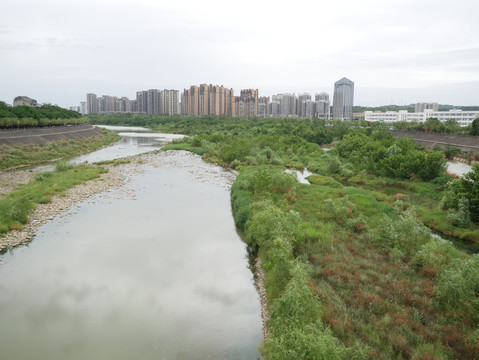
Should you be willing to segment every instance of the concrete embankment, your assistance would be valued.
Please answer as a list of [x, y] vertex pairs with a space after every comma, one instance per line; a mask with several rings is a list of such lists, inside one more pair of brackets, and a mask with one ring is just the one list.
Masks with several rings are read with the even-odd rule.
[[49, 142], [63, 140], [72, 140], [92, 137], [102, 133], [102, 129], [93, 126], [89, 124], [81, 124], [77, 125], [57, 126], [41, 128], [33, 128], [9, 130], [0, 130], [0, 145], [40, 145]]
[[426, 146], [432, 147], [436, 145], [443, 147], [445, 147], [448, 145], [455, 146], [459, 148], [464, 152], [474, 152], [479, 151], [479, 136], [461, 135], [447, 134], [443, 134], [420, 132], [404, 131], [394, 130], [392, 132], [394, 137], [398, 138], [401, 137], [409, 137], [413, 138], [415, 142], [420, 144]]

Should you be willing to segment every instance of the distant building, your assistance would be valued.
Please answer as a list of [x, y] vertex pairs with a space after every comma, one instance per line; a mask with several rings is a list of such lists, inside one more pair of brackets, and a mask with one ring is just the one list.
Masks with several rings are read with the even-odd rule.
[[297, 113], [298, 117], [306, 117], [311, 118], [312, 116], [311, 114], [307, 115], [306, 114], [306, 102], [311, 101], [312, 98], [310, 94], [306, 93], [298, 95], [297, 106]]
[[269, 111], [270, 103], [270, 98], [265, 96], [258, 98], [258, 116], [264, 118], [268, 115]]
[[142, 113], [147, 113], [148, 105], [148, 91], [137, 91], [136, 96], [137, 111], [135, 112]]
[[353, 113], [354, 91], [354, 82], [344, 77], [343, 78], [334, 83], [333, 108], [333, 119], [353, 121]]
[[96, 94], [95, 94], [90, 93], [86, 95], [86, 102], [87, 114], [95, 114], [99, 112], [98, 109], [98, 103]]
[[14, 108], [16, 106], [28, 106], [35, 107], [39, 106], [36, 100], [30, 98], [26, 96], [16, 96], [13, 103]]
[[176, 115], [180, 114], [179, 95], [179, 90], [169, 90], [165, 89], [160, 92], [160, 113], [170, 115]]
[[460, 110], [438, 111], [434, 111], [431, 109], [427, 109], [423, 112], [419, 113], [410, 113], [405, 110], [395, 111], [379, 112], [365, 111], [365, 120], [368, 121], [383, 122], [388, 123], [404, 121], [409, 122], [424, 122], [428, 119], [433, 118], [437, 118], [440, 122], [445, 122], [452, 119], [457, 121], [460, 126], [466, 126], [471, 125], [474, 120], [479, 117], [479, 111], [464, 111]]
[[281, 94], [273, 95], [273, 102], [279, 102], [280, 106], [279, 107], [279, 114], [276, 116], [285, 117], [297, 117], [297, 109], [298, 99], [294, 93], [285, 93]]
[[243, 112], [236, 116], [243, 117], [253, 117], [258, 116], [258, 106], [257, 108], [258, 100], [258, 89], [248, 89], [240, 91], [240, 100], [243, 104]]
[[87, 112], [86, 102], [80, 102], [80, 113], [84, 115], [88, 113]]
[[315, 94], [315, 110], [314, 117], [317, 118], [328, 120], [330, 119], [330, 103], [329, 94], [325, 92], [322, 92], [318, 94]]
[[429, 109], [434, 111], [438, 111], [438, 103], [429, 103], [423, 102], [421, 103], [417, 103], [415, 106], [415, 112], [417, 113], [421, 113]]
[[354, 120], [358, 120], [360, 121], [365, 120], [365, 114], [364, 112], [360, 112], [358, 113], [353, 113], [353, 118]]

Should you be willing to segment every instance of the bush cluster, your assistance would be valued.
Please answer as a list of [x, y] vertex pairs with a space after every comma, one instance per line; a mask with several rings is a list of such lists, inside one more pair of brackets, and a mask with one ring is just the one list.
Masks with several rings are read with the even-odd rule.
[[446, 160], [443, 152], [437, 151], [426, 152], [418, 150], [416, 145], [412, 139], [406, 138], [395, 139], [390, 132], [382, 131], [374, 131], [369, 133], [365, 131], [358, 131], [346, 135], [336, 148], [339, 155], [353, 164], [358, 168], [363, 169], [372, 174], [402, 179], [418, 178], [427, 181], [435, 178], [441, 175], [445, 172], [446, 164]]

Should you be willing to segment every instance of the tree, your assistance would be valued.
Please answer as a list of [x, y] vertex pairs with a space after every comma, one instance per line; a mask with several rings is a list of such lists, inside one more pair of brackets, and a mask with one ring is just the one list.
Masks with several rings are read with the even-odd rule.
[[476, 135], [479, 135], [479, 118], [476, 118], [472, 123], [472, 131], [471, 129], [472, 135], [478, 136]]

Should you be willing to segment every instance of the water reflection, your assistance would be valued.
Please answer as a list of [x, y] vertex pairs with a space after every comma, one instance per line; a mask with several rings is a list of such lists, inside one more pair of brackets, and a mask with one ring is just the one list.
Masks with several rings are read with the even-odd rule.
[[455, 174], [459, 176], [462, 176], [468, 172], [470, 172], [472, 169], [471, 165], [459, 162], [454, 162], [448, 161], [447, 164], [447, 172]]
[[231, 175], [221, 169], [202, 162], [201, 158], [181, 152], [171, 155], [159, 154], [163, 163], [159, 167], [146, 166], [146, 174], [132, 176], [126, 187], [98, 196], [90, 202], [80, 204], [70, 216], [56, 219], [41, 227], [36, 237], [29, 246], [15, 249], [12, 255], [6, 254], [0, 267], [0, 325], [2, 336], [2, 359], [46, 358], [63, 359], [254, 359], [258, 357], [257, 347], [262, 338], [259, 300], [253, 284], [252, 275], [247, 266], [246, 249], [236, 233], [229, 202], [229, 187]]
[[[183, 138], [185, 135], [175, 134], [151, 133], [119, 132], [119, 135], [122, 136], [121, 140], [117, 143], [103, 149], [101, 149], [92, 153], [82, 155], [70, 160], [74, 164], [79, 164], [85, 162], [90, 162], [108, 161], [120, 158], [141, 154], [147, 152], [156, 150], [175, 139]], [[109, 127], [116, 129], [118, 127]]]
[[309, 185], [310, 183], [306, 178], [314, 174], [312, 173], [306, 169], [305, 169], [302, 171], [295, 170], [291, 169], [286, 169], [285, 172], [292, 175], [297, 178], [298, 181], [302, 184], [307, 184]]

